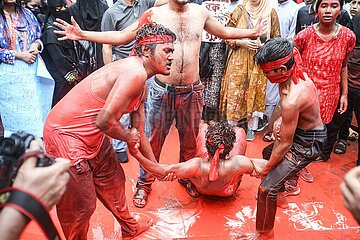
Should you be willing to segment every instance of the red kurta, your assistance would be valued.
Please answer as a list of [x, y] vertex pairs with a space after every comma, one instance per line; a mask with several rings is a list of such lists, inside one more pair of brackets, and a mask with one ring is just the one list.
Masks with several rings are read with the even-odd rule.
[[316, 34], [314, 26], [310, 26], [297, 34], [294, 39], [295, 44], [301, 53], [304, 69], [315, 84], [319, 95], [320, 111], [323, 122], [326, 124], [331, 121], [337, 106], [340, 95], [340, 86], [342, 63], [347, 54], [350, 53], [355, 45], [356, 38], [354, 33], [346, 27], [341, 26], [337, 35], [330, 40], [326, 42], [323, 40]]

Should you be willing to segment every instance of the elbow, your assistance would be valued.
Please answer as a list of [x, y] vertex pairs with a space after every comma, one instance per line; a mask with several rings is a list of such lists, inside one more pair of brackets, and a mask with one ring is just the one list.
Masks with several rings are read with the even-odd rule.
[[105, 121], [102, 119], [97, 118], [95, 123], [96, 127], [100, 129], [101, 131], [106, 132], [108, 130], [109, 126], [110, 125], [106, 122], [108, 121]]

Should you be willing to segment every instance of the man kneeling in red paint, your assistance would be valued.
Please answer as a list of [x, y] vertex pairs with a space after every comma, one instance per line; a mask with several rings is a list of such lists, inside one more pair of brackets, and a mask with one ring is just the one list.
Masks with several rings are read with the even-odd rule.
[[232, 196], [238, 188], [244, 174], [250, 174], [256, 177], [268, 161], [261, 159], [253, 159], [243, 156], [246, 150], [246, 136], [245, 131], [241, 128], [234, 128], [225, 121], [221, 121], [209, 126], [205, 124], [201, 127], [197, 141], [197, 157], [181, 163], [175, 164], [161, 164], [148, 161], [138, 152], [130, 152], [137, 159], [144, 168], [150, 172], [154, 172], [160, 176], [167, 176], [165, 180], [172, 180], [175, 178], [188, 178], [199, 193], [209, 195], [225, 197]]
[[275, 38], [266, 42], [262, 48], [255, 54], [254, 60], [259, 66], [267, 77], [271, 83], [279, 83], [280, 103], [282, 120], [280, 134], [280, 140], [275, 143], [274, 148], [268, 163], [262, 170], [263, 179], [259, 187], [258, 194], [256, 222], [256, 230], [264, 236], [272, 234], [277, 207], [277, 200], [279, 192], [285, 192], [284, 184], [288, 180], [299, 177], [296, 174], [319, 156], [326, 141], [326, 128], [321, 119], [320, 113], [319, 102], [316, 88], [313, 82], [301, 69], [301, 58], [297, 49], [286, 39]]

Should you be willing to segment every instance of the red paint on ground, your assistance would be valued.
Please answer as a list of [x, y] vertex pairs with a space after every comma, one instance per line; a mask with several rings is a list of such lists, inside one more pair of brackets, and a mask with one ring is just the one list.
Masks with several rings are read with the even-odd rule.
[[[190, 197], [177, 181], [171, 182], [155, 182], [146, 207], [142, 209], [137, 208], [131, 203], [139, 170], [137, 161], [131, 158], [129, 163], [122, 164], [127, 176], [126, 192], [130, 211], [136, 216], [143, 214], [156, 219], [155, 225], [136, 239], [226, 239], [238, 239], [244, 235], [254, 232], [255, 228], [255, 219], [256, 201], [255, 196], [260, 180], [245, 175], [235, 198], [223, 200], [217, 200], [203, 197], [196, 199]], [[301, 180], [299, 182], [301, 189], [300, 195], [287, 197], [291, 207], [287, 209], [278, 209], [276, 217], [274, 232], [274, 239], [286, 240], [331, 239], [360, 239], [360, 228], [342, 203], [342, 196], [339, 186], [345, 173], [355, 165], [357, 150], [357, 142], [351, 142], [345, 155], [332, 154], [331, 159], [325, 163], [312, 163], [308, 167], [314, 177], [314, 183], [307, 183]], [[120, 226], [104, 206], [98, 201], [96, 210], [92, 217], [87, 239], [99, 240], [104, 239], [121, 239]], [[179, 144], [176, 130], [172, 128], [168, 138], [165, 143], [161, 158], [161, 163], [177, 163]], [[263, 133], [258, 133], [254, 141], [248, 143], [246, 155], [250, 157], [261, 157], [262, 148], [268, 144], [262, 141]], [[20, 238], [26, 240], [45, 239], [39, 227], [32, 222]], [[60, 229], [54, 209], [51, 213], [56, 225]]]

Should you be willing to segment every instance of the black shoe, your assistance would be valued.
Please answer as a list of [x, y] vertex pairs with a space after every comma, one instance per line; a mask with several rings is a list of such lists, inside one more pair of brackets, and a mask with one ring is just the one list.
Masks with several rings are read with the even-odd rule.
[[260, 131], [264, 130], [267, 125], [268, 127], [269, 123], [266, 116], [265, 114], [263, 118], [259, 118], [258, 125], [258, 127], [255, 131], [259, 132]]
[[120, 162], [123, 163], [127, 163], [129, 161], [128, 156], [126, 152], [126, 151], [122, 152], [116, 152], [117, 157]]

